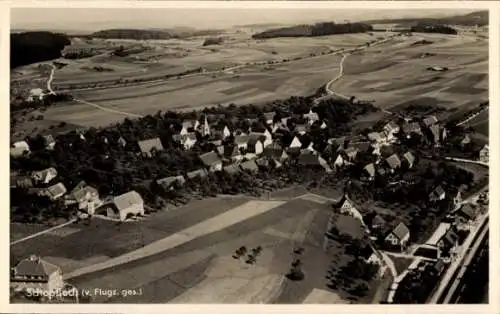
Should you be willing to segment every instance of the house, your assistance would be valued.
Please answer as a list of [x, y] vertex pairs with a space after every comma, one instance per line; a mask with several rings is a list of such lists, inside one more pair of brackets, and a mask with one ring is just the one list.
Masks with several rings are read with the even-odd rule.
[[267, 159], [273, 159], [281, 162], [282, 161], [288, 158], [288, 156], [281, 146], [277, 143], [273, 143], [273, 144], [268, 146], [264, 148], [263, 153], [262, 155]]
[[387, 223], [386, 222], [379, 214], [377, 214], [373, 216], [373, 218], [367, 223], [370, 227], [370, 230], [375, 231], [379, 231], [383, 230], [386, 226]]
[[429, 126], [429, 129], [432, 142], [437, 146], [439, 146], [441, 139], [441, 131], [439, 125], [435, 124]]
[[43, 138], [45, 145], [46, 149], [49, 150], [53, 150], [55, 146], [56, 143], [55, 140], [51, 134], [47, 134], [49, 135], [44, 135]]
[[315, 122], [319, 120], [319, 117], [317, 113], [310, 110], [309, 112], [303, 115], [303, 119], [304, 117], [307, 121], [309, 125], [311, 125]]
[[307, 133], [309, 130], [310, 129], [308, 125], [304, 125], [300, 124], [298, 125], [296, 125], [294, 129], [294, 132], [299, 135], [303, 135]]
[[199, 128], [200, 124], [198, 120], [187, 120], [182, 122], [182, 126], [181, 130], [179, 134], [181, 135], [185, 135], [191, 132], [195, 131]]
[[446, 193], [442, 187], [442, 186], [438, 185], [429, 195], [429, 199], [431, 202], [435, 202], [440, 201], [445, 199], [446, 195]]
[[334, 167], [336, 168], [340, 168], [346, 165], [350, 164], [346, 155], [343, 151], [342, 151], [338, 153], [337, 157], [334, 162]]
[[299, 157], [298, 164], [304, 166], [310, 166], [319, 167], [323, 168], [326, 172], [330, 172], [332, 171], [328, 164], [323, 158], [318, 155], [309, 153], [303, 153], [299, 155]]
[[281, 124], [285, 126], [289, 125], [288, 124], [288, 120], [291, 118], [289, 117], [284, 117], [280, 119]]
[[301, 142], [297, 136], [295, 136], [292, 141], [288, 147], [289, 148], [299, 148], [299, 150], [302, 146], [302, 143]]
[[487, 143], [486, 146], [485, 144], [481, 150], [480, 149], [479, 156], [479, 160], [484, 163], [488, 163], [489, 161], [489, 146]]
[[240, 172], [240, 168], [235, 164], [231, 164], [227, 166], [226, 165], [223, 169], [223, 172], [228, 174], [232, 175], [236, 174]]
[[33, 186], [33, 181], [31, 177], [24, 177], [24, 176], [22, 177], [14, 178], [14, 180], [13, 184], [11, 184], [12, 187], [25, 188], [32, 188]]
[[335, 222], [335, 227], [338, 232], [340, 236], [347, 236], [357, 240], [362, 240], [365, 235], [365, 231], [363, 226], [361, 222], [356, 218], [352, 216], [346, 215], [339, 215]]
[[271, 131], [272, 133], [276, 133], [281, 131], [282, 132], [284, 131], [289, 132], [288, 126], [287, 125], [280, 122], [275, 122], [277, 123], [273, 123], [271, 127]]
[[393, 172], [398, 169], [401, 168], [402, 164], [400, 159], [398, 155], [397, 154], [393, 154], [387, 158], [386, 161], [387, 164], [390, 168], [392, 172]]
[[65, 205], [78, 204], [78, 210], [84, 211], [90, 215], [94, 214], [96, 208], [103, 204], [101, 200], [100, 201], [98, 190], [92, 186], [88, 186], [83, 180], [65, 197]]
[[233, 144], [231, 144], [223, 147], [223, 155], [226, 159], [227, 158], [231, 159], [232, 162], [237, 162], [242, 160], [243, 158], [243, 156], [237, 146]]
[[471, 139], [469, 135], [467, 134], [466, 134], [461, 141], [460, 144], [462, 147], [466, 147], [467, 145], [471, 144]]
[[347, 159], [349, 162], [353, 162], [356, 158], [358, 153], [359, 152], [357, 148], [351, 146], [344, 150], [345, 156], [346, 154]]
[[348, 215], [360, 220], [361, 221], [363, 221], [363, 218], [361, 214], [356, 207], [356, 206], [352, 200], [345, 194], [342, 198], [340, 202], [340, 204], [342, 204], [339, 209], [340, 213], [344, 215]]
[[384, 142], [386, 139], [385, 135], [383, 133], [377, 132], [372, 132], [367, 135], [370, 141], [378, 143]]
[[265, 139], [264, 137], [258, 136], [250, 136], [250, 138], [247, 144], [247, 153], [256, 154], [254, 155], [259, 155], [263, 152], [264, 146], [263, 147], [263, 142]]
[[460, 190], [458, 190], [456, 195], [453, 198], [453, 203], [455, 208], [459, 206], [462, 202], [462, 195]]
[[192, 180], [198, 178], [202, 178], [208, 175], [208, 173], [205, 168], [204, 170], [203, 168], [201, 169], [199, 169], [191, 171], [186, 174], [186, 177], [190, 180]]
[[121, 195], [120, 195], [113, 198], [113, 204], [117, 211], [118, 212], [111, 212], [112, 209], [108, 209], [108, 216], [117, 216], [123, 222], [130, 214], [135, 216], [139, 215], [143, 216], [145, 212], [144, 207], [144, 202], [141, 196], [138, 192], [134, 191], [130, 191]]
[[182, 146], [185, 150], [189, 150], [195, 145], [197, 141], [197, 137], [195, 132], [190, 132], [192, 133], [182, 134], [174, 134], [172, 137], [173, 141], [174, 141], [182, 145]]
[[467, 221], [471, 221], [475, 219], [476, 215], [476, 211], [468, 202], [459, 208], [455, 213], [459, 221], [463, 223]]
[[243, 171], [256, 172], [260, 169], [258, 167], [254, 160], [250, 160], [245, 162], [244, 162], [240, 164], [240, 166]]
[[323, 120], [320, 125], [320, 129], [326, 129], [327, 127], [327, 125]]
[[58, 176], [56, 175], [58, 174], [56, 169], [52, 167], [39, 171], [36, 171], [32, 173], [32, 178], [36, 183], [40, 183], [47, 184], [53, 179]]
[[234, 138], [234, 144], [240, 149], [246, 150], [248, 146], [248, 143], [251, 137], [247, 135], [239, 135]]
[[120, 135], [120, 137], [117, 141], [118, 145], [122, 147], [123, 149], [127, 144], [126, 140], [122, 137]]
[[410, 152], [408, 150], [403, 156], [408, 166], [408, 168], [412, 168], [414, 164], [415, 160], [415, 156]]
[[359, 257], [361, 257], [366, 263], [370, 263], [376, 265], [382, 265], [382, 260], [377, 253], [373, 250], [372, 246], [368, 245], [362, 247], [359, 253]]
[[445, 253], [445, 255], [451, 251], [453, 251], [458, 246], [459, 238], [459, 237], [455, 231], [451, 228], [444, 234], [444, 236], [440, 239], [438, 240], [437, 245], [437, 246], [440, 250], [440, 252]]
[[210, 152], [200, 155], [199, 157], [203, 164], [207, 167], [209, 172], [221, 171], [222, 169], [222, 162], [218, 156], [215, 152]]
[[418, 122], [413, 122], [409, 123], [405, 123], [402, 128], [408, 139], [412, 137], [413, 134], [422, 135], [422, 131], [420, 126]]
[[38, 194], [38, 195], [47, 197], [51, 200], [54, 201], [58, 199], [64, 195], [67, 191], [67, 190], [63, 183], [58, 183], [53, 185], [46, 188], [40, 190]]
[[401, 249], [405, 247], [406, 246], [410, 236], [410, 232], [408, 228], [404, 223], [401, 222], [386, 236], [385, 241], [392, 246], [397, 246], [401, 248]]
[[11, 268], [10, 277], [10, 287], [18, 291], [25, 291], [29, 289], [39, 289], [50, 292], [59, 290], [63, 288], [65, 284], [63, 278], [61, 269], [57, 266], [46, 261], [35, 255], [32, 255], [20, 261], [15, 266]]
[[391, 121], [390, 122], [386, 124], [383, 128], [384, 131], [387, 136], [387, 137], [391, 138], [397, 133], [400, 131], [400, 128], [395, 122]]
[[25, 141], [20, 141], [13, 143], [10, 149], [10, 155], [13, 157], [19, 157], [30, 153], [30, 148], [27, 142]]
[[271, 125], [273, 124], [275, 115], [276, 115], [275, 112], [268, 112], [263, 114], [264, 115], [264, 119], [267, 125]]
[[363, 168], [369, 179], [371, 180], [375, 177], [376, 173], [375, 165], [374, 163], [370, 163]]
[[162, 144], [159, 138], [157, 136], [156, 138], [152, 138], [147, 140], [139, 141], [138, 144], [139, 147], [143, 156], [148, 157], [152, 157], [155, 152], [163, 151], [164, 149]]
[[433, 116], [429, 116], [424, 119], [423, 118], [423, 123], [426, 127], [430, 127], [430, 126], [438, 123], [439, 122], [436, 116], [432, 115]]
[[157, 185], [161, 186], [164, 190], [173, 190], [176, 185], [181, 186], [185, 183], [185, 180], [183, 176], [179, 175], [177, 176], [173, 176], [164, 178], [157, 180], [156, 181]]

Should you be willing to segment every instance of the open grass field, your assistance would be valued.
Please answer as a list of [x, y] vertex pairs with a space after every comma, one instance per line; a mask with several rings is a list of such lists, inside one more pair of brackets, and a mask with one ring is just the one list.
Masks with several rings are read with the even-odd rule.
[[[310, 302], [316, 298], [323, 303], [347, 303], [346, 294], [327, 288], [326, 269], [334, 261], [339, 268], [351, 258], [344, 255], [341, 243], [331, 243], [328, 251], [323, 250], [324, 235], [331, 208], [318, 199], [291, 199], [285, 202], [249, 200], [239, 197], [199, 201], [174, 210], [154, 214], [138, 222], [118, 224], [105, 220], [95, 218], [90, 225], [77, 224], [68, 226], [11, 247], [11, 261], [33, 254], [38, 254], [47, 260], [61, 266], [64, 274], [89, 265], [109, 261], [113, 258], [178, 233], [190, 239], [166, 250], [159, 250], [154, 254], [108, 268], [74, 277], [68, 280], [77, 287], [90, 290], [94, 302], [115, 303], [201, 303], [295, 303]], [[288, 272], [293, 258], [292, 250], [299, 245], [305, 249], [301, 257], [306, 278], [299, 282], [291, 282], [283, 276]], [[214, 227], [219, 223], [214, 220], [225, 215], [228, 220], [236, 208], [247, 212], [253, 209], [259, 213], [219, 229]], [[235, 250], [244, 245], [249, 251], [261, 245], [262, 249], [254, 264], [247, 264], [245, 255], [239, 259], [231, 257]], [[132, 296], [119, 296], [110, 297], [94, 294], [94, 288], [107, 289], [135, 289], [142, 293]], [[12, 224], [12, 231], [19, 233], [24, 229]], [[322, 299], [325, 295], [336, 296], [328, 302]], [[263, 211], [257, 207], [266, 204], [272, 206]], [[296, 196], [300, 190], [288, 191]], [[211, 219], [209, 231], [205, 226]]]
[[[81, 222], [11, 246], [11, 264], [31, 254], [37, 254], [59, 265], [65, 273], [96, 263], [96, 257], [103, 261], [126, 253], [174, 233], [184, 228], [225, 212], [230, 209], [246, 202], [244, 198], [239, 199], [210, 199], [192, 202], [188, 205], [165, 212], [160, 212], [136, 222], [129, 222], [121, 224], [112, 221], [95, 218], [89, 226]], [[24, 224], [11, 224], [11, 233], [18, 238], [31, 234]]]
[[[376, 100], [375, 105], [385, 108], [392, 108], [409, 101], [427, 104], [431, 102], [449, 108], [465, 106], [473, 102], [477, 104], [488, 98], [488, 43], [471, 37], [447, 36], [436, 34], [416, 34], [399, 43], [392, 42], [365, 52], [348, 57], [344, 64], [345, 75], [331, 87], [340, 93], [348, 95], [355, 95], [359, 98], [369, 100]], [[449, 67], [449, 71], [435, 72], [426, 69], [431, 66]], [[422, 38], [434, 42], [428, 45], [411, 45]]]

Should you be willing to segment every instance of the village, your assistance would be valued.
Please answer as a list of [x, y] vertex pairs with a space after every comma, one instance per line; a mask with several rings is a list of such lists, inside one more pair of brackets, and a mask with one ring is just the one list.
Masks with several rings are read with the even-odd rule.
[[[327, 139], [325, 145], [317, 146], [310, 132], [321, 132], [328, 128], [329, 121], [323, 119], [311, 108], [306, 114], [284, 116], [275, 112], [266, 112], [253, 119], [244, 118], [247, 129], [233, 128], [210, 115], [211, 124], [206, 113], [198, 119], [185, 119], [177, 126], [172, 126], [172, 142], [188, 153], [202, 143], [206, 152], [197, 155], [202, 167], [171, 176], [155, 180], [154, 185], [177, 198], [184, 185], [218, 173], [224, 176], [233, 176], [243, 173], [251, 177], [256, 175], [292, 165], [299, 171], [312, 168], [317, 173], [335, 178], [340, 182], [348, 176], [347, 186], [353, 179], [368, 186], [379, 180], [390, 179], [389, 186], [407, 184], [409, 179], [403, 176], [415, 167], [424, 156], [417, 148], [424, 142], [431, 150], [448, 145], [452, 136], [455, 145], [464, 148], [472, 142], [468, 135], [449, 135], [445, 124], [434, 115], [426, 116], [409, 121], [395, 118], [384, 122], [363, 135]], [[483, 206], [463, 200], [463, 187], [445, 189], [442, 184], [435, 184], [425, 201], [432, 206], [446, 208], [446, 217], [426, 243], [421, 245], [410, 240], [410, 227], [400, 220], [394, 220], [389, 224], [378, 213], [361, 214], [345, 187], [342, 198], [332, 205], [334, 209], [326, 236], [345, 236], [359, 240], [369, 238], [366, 262], [378, 264], [381, 269], [394, 267], [393, 262], [387, 262], [387, 256], [418, 258], [409, 266], [412, 272], [423, 270], [422, 266], [429, 263], [438, 270], [435, 274], [439, 276], [447, 264], [453, 259], [454, 253], [467, 236], [472, 223], [485, 212]], [[14, 176], [11, 182], [12, 188], [21, 188], [29, 195], [35, 195], [56, 204], [68, 212], [75, 212], [77, 219], [83, 220], [95, 217], [124, 223], [151, 214], [151, 205], [135, 189], [119, 195], [100, 195], [98, 189], [82, 181], [69, 189], [58, 179], [59, 175], [55, 166], [18, 176]], [[65, 282], [53, 273], [61, 274], [61, 270], [56, 266], [38, 268], [25, 265], [47, 263], [32, 255], [13, 268], [12, 284], [18, 289], [38, 286], [42, 282], [51, 289], [61, 289]], [[165, 150], [159, 137], [152, 137], [135, 143], [140, 158], [151, 159]], [[25, 140], [13, 144], [10, 155], [14, 158], [30, 158], [30, 146]], [[116, 145], [127, 151], [132, 145], [122, 136], [113, 139], [103, 136], [99, 139], [106, 145]], [[488, 145], [483, 145], [472, 162], [487, 164], [489, 153]], [[43, 137], [44, 151], [53, 151], [58, 144], [51, 134]], [[86, 143], [86, 134], [81, 131], [75, 133], [79, 142]], [[42, 269], [45, 273], [30, 274], [30, 269]], [[484, 194], [479, 202], [487, 205]], [[395, 278], [401, 272], [392, 271]], [[33, 276], [39, 279], [33, 285]]]

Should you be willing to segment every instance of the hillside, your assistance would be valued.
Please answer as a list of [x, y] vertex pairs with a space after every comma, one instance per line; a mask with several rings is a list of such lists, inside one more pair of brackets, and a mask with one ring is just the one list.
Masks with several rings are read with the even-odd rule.
[[369, 24], [400, 24], [405, 25], [428, 24], [448, 24], [452, 25], [473, 26], [475, 25], [484, 26], [489, 24], [489, 16], [488, 11], [477, 11], [464, 15], [460, 15], [448, 17], [438, 18], [413, 18], [391, 19], [370, 20], [363, 22]]
[[103, 30], [90, 34], [84, 37], [98, 38], [113, 39], [123, 39], [146, 40], [162, 40], [176, 38], [183, 38], [197, 36], [219, 35], [222, 32], [219, 30], [199, 30], [184, 28], [180, 28], [178, 29], [167, 30], [153, 29], [113, 29]]
[[11, 68], [38, 62], [55, 59], [61, 57], [61, 52], [64, 48], [66, 46], [71, 44], [69, 39], [65, 34], [46, 32], [25, 32], [23, 33], [15, 33], [11, 34], [10, 63]]
[[280, 28], [272, 29], [252, 35], [252, 38], [257, 39], [284, 37], [310, 37], [332, 35], [336, 34], [357, 33], [361, 33], [373, 30], [372, 26], [364, 23], [355, 23], [337, 24], [333, 22], [324, 22], [322, 23], [318, 23], [311, 25], [306, 24]]

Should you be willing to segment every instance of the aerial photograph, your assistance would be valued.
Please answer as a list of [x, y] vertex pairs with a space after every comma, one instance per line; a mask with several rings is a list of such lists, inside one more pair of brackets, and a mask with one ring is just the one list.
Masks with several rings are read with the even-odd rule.
[[382, 9], [311, 8], [165, 7], [105, 8], [12, 8], [10, 14], [10, 304], [166, 304], [488, 304], [489, 288], [489, 72], [489, 12], [469, 9]]

